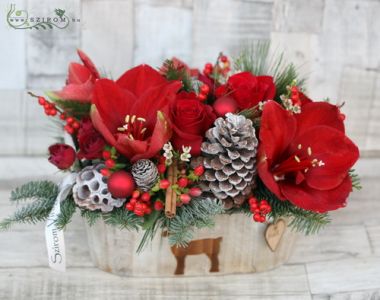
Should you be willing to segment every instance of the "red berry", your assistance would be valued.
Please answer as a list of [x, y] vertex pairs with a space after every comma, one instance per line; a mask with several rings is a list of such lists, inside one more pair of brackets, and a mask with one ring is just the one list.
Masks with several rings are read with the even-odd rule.
[[158, 200], [158, 202], [157, 200], [154, 204], [154, 209], [158, 211], [162, 210], [164, 206], [162, 202]]
[[195, 168], [194, 169], [194, 173], [196, 176], [200, 176], [203, 175], [205, 170], [203, 165], [200, 165]]
[[108, 159], [111, 158], [111, 155], [110, 151], [104, 150], [102, 153], [102, 155], [104, 159]]
[[55, 108], [51, 108], [53, 109], [50, 109], [50, 115], [53, 116], [57, 115], [57, 110]]
[[112, 159], [107, 159], [105, 162], [105, 166], [110, 169], [114, 168], [115, 166], [115, 161]]
[[263, 223], [266, 221], [266, 217], [262, 215], [260, 217], [260, 222]]
[[147, 192], [143, 193], [141, 196], [141, 200], [145, 202], [149, 202], [151, 198], [151, 195]]
[[66, 122], [69, 124], [71, 124], [75, 121], [73, 117], [68, 117], [67, 119], [66, 117]]
[[169, 180], [165, 179], [164, 179], [162, 180], [161, 180], [159, 185], [161, 189], [167, 189], [170, 185], [170, 184]]
[[260, 205], [268, 205], [270, 204], [266, 201], [268, 200], [261, 200]]
[[201, 94], [198, 95], [198, 99], [202, 101], [206, 100], [207, 96], [207, 95], [201, 93]]
[[191, 201], [191, 197], [187, 194], [181, 194], [180, 197], [180, 199], [183, 204], [187, 204]]
[[159, 161], [160, 164], [165, 164], [166, 160], [167, 159], [163, 156], [160, 156]]
[[249, 205], [251, 206], [256, 205], [257, 207], [257, 199], [254, 197], [250, 197], [248, 201], [249, 201]]
[[45, 98], [43, 97], [38, 97], [38, 102], [40, 105], [44, 105], [46, 102]]
[[60, 119], [63, 120], [67, 119], [66, 118], [66, 115], [63, 113], [60, 114]]
[[338, 115], [338, 119], [341, 121], [344, 121], [346, 118], [345, 114], [341, 113]]
[[188, 185], [188, 179], [185, 177], [181, 177], [178, 181], [177, 183], [179, 187], [184, 188]]
[[76, 129], [79, 129], [80, 125], [79, 122], [75, 121], [72, 123], [72, 127]]
[[51, 107], [50, 103], [46, 101], [43, 106], [44, 106], [45, 111], [46, 110], [51, 108]]
[[253, 220], [256, 222], [260, 222], [261, 218], [261, 215], [259, 213], [255, 213], [253, 216]]
[[200, 89], [200, 93], [204, 94], [208, 94], [210, 89], [208, 85], [207, 84], [203, 84], [205, 85], [202, 85]]
[[136, 198], [132, 198], [129, 203], [133, 204], [134, 206], [136, 204], [137, 200]]
[[126, 209], [130, 211], [133, 211], [134, 209], [134, 204], [133, 204], [130, 202], [128, 202], [125, 206]]
[[157, 168], [159, 173], [161, 174], [165, 173], [166, 169], [166, 165], [161, 163], [157, 166]]
[[137, 190], [135, 190], [132, 194], [132, 198], [135, 199], [139, 198], [140, 194], [141, 193]]
[[105, 177], [109, 177], [111, 174], [110, 170], [106, 169], [103, 169], [99, 172]]
[[252, 210], [254, 211], [252, 212], [256, 213], [260, 213], [261, 212], [259, 208], [256, 208]]
[[72, 134], [74, 133], [74, 129], [70, 126], [69, 125], [65, 125], [64, 128], [67, 133]]
[[135, 215], [136, 213], [136, 215], [141, 217], [144, 216], [145, 213], [144, 210], [140, 209], [136, 209], [136, 206], [133, 212], [134, 212]]
[[228, 61], [228, 57], [224, 55], [223, 54], [220, 58], [220, 61], [224, 63], [226, 63]]
[[206, 63], [205, 66], [206, 69], [211, 69], [212, 71], [213, 67], [213, 64], [211, 63]]
[[152, 213], [152, 208], [148, 206], [147, 206], [144, 212], [146, 213], [144, 214], [148, 214], [148, 215]]
[[189, 192], [190, 196], [195, 197], [197, 197], [201, 195], [202, 194], [202, 190], [200, 188], [194, 187], [192, 188], [190, 188]]

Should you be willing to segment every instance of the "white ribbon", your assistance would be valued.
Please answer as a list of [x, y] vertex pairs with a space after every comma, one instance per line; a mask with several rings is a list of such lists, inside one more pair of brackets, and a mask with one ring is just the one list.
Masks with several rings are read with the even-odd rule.
[[59, 192], [52, 210], [49, 215], [45, 228], [45, 232], [46, 242], [48, 254], [49, 265], [52, 269], [63, 272], [66, 270], [66, 258], [64, 238], [64, 234], [62, 230], [58, 229], [55, 223], [57, 218], [60, 213], [60, 206], [61, 202], [65, 200], [70, 192], [76, 180], [77, 173], [71, 173], [65, 177], [59, 185]]

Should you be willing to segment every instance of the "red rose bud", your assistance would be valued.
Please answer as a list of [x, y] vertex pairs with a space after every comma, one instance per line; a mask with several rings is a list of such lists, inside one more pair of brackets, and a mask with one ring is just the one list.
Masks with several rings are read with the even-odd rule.
[[178, 181], [177, 183], [179, 187], [184, 188], [188, 185], [188, 179], [184, 177], [181, 177]]
[[191, 202], [191, 197], [187, 194], [181, 194], [180, 197], [181, 202], [184, 204], [189, 204], [190, 200]]
[[154, 209], [157, 211], [159, 211], [163, 209], [164, 207], [163, 203], [160, 201], [156, 201], [154, 204]]
[[169, 180], [165, 179], [161, 180], [159, 185], [160, 187], [160, 189], [167, 189], [170, 185], [170, 184]]
[[[103, 138], [100, 134], [94, 127], [91, 120], [88, 118], [83, 118], [80, 124], [74, 120], [71, 124], [72, 127], [75, 128], [79, 127], [77, 137], [80, 150], [78, 153], [78, 157], [80, 158], [93, 159], [97, 159], [103, 156], [103, 150], [106, 144], [105, 140]], [[114, 166], [110, 160], [108, 163], [109, 167], [106, 160], [106, 166], [109, 168], [113, 168]], [[110, 159], [110, 157], [104, 159]]]
[[76, 158], [76, 154], [74, 149], [70, 146], [66, 144], [61, 144], [57, 143], [57, 144], [52, 145], [48, 148], [50, 155], [48, 159], [50, 163], [51, 163], [58, 167], [58, 168], [63, 170], [67, 169], [72, 166]]
[[190, 188], [189, 193], [190, 196], [193, 197], [197, 197], [201, 195], [202, 194], [202, 190], [200, 188], [194, 187], [192, 188]]
[[205, 170], [203, 165], [200, 165], [195, 168], [194, 169], [194, 174], [197, 176], [201, 176], [203, 175]]
[[166, 169], [166, 165], [164, 164], [159, 164], [157, 167], [159, 173], [161, 174], [165, 173]]

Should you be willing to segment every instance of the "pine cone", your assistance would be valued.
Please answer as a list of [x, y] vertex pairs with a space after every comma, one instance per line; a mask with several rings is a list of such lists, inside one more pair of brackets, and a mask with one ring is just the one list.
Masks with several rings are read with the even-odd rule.
[[132, 174], [138, 188], [142, 190], [143, 191], [149, 191], [156, 183], [158, 179], [158, 171], [156, 166], [151, 160], [145, 159], [141, 159], [132, 165]]
[[206, 132], [206, 141], [201, 145], [202, 155], [202, 161], [206, 171], [202, 177], [200, 186], [207, 192], [211, 192], [216, 198], [221, 199], [224, 203], [226, 208], [231, 208], [235, 206], [240, 206], [251, 192], [253, 187], [256, 173], [256, 154], [258, 141], [255, 134], [255, 130], [251, 121], [243, 116], [228, 113], [225, 118], [219, 118], [215, 121], [214, 126]]
[[108, 190], [107, 183], [107, 178], [103, 176], [99, 171], [104, 168], [104, 164], [97, 164], [97, 165], [85, 167], [84, 169], [79, 172], [76, 181], [76, 183], [73, 188], [73, 195], [75, 203], [79, 206], [93, 211], [94, 210], [99, 209], [103, 212], [108, 212], [112, 211], [116, 207], [121, 207], [126, 200], [127, 199], [114, 198]]

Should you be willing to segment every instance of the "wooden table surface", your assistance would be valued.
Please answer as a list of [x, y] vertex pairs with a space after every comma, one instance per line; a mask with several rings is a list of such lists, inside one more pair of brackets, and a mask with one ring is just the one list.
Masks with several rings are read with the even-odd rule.
[[[32, 300], [37, 299], [93, 299], [201, 299], [319, 299], [380, 299], [380, 159], [361, 159], [356, 169], [361, 173], [363, 189], [353, 194], [346, 209], [331, 213], [333, 223], [317, 236], [300, 237], [294, 254], [287, 264], [275, 270], [264, 273], [222, 276], [173, 278], [123, 278], [103, 272], [93, 267], [89, 254], [84, 227], [81, 219], [77, 215], [65, 233], [68, 268], [67, 273], [60, 273], [50, 270], [47, 266], [43, 224], [32, 226], [16, 225], [12, 231], [0, 232], [0, 299]], [[58, 176], [54, 169], [42, 158], [8, 158], [0, 158], [0, 219], [13, 211], [7, 200], [11, 188], [33, 176]]]

